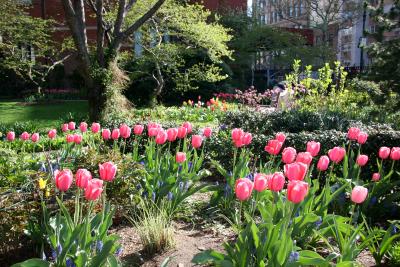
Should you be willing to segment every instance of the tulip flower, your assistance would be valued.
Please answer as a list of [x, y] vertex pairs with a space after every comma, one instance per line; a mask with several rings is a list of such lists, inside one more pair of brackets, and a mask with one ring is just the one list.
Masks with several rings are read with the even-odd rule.
[[299, 153], [298, 153], [296, 158], [296, 162], [301, 162], [309, 166], [311, 163], [313, 158], [311, 154], [312, 153], [306, 152], [301, 152]]
[[75, 122], [72, 122], [72, 121], [68, 123], [68, 129], [71, 130], [75, 130], [76, 124], [75, 126]]
[[233, 140], [234, 144], [235, 147], [238, 148], [242, 147], [244, 145], [242, 141], [242, 139], [237, 139], [239, 140]]
[[111, 135], [111, 131], [108, 129], [103, 129], [102, 132], [102, 137], [105, 141], [106, 140], [110, 139]]
[[87, 185], [85, 189], [85, 198], [90, 201], [92, 201], [97, 200], [100, 196], [103, 190], [102, 185], [103, 185], [103, 181], [95, 178], [96, 179], [89, 180]]
[[305, 164], [301, 162], [295, 162], [293, 163], [284, 165], [284, 171], [285, 175], [288, 179], [289, 180], [297, 180], [301, 181], [304, 180], [306, 174], [308, 169], [308, 166]]
[[361, 167], [366, 165], [368, 161], [368, 156], [366, 155], [359, 155], [356, 160], [356, 164], [360, 166]]
[[199, 135], [193, 135], [191, 139], [191, 141], [193, 148], [197, 149], [197, 148], [201, 147], [202, 143], [202, 137]]
[[100, 178], [105, 181], [113, 181], [116, 175], [117, 169], [116, 165], [111, 162], [106, 162], [102, 164], [99, 164], [99, 170]]
[[97, 133], [99, 132], [101, 127], [99, 123], [93, 122], [91, 126], [91, 129], [92, 133]]
[[187, 129], [187, 134], [190, 134], [192, 131], [192, 124], [189, 122], [184, 122], [182, 126]]
[[270, 154], [273, 155], [277, 155], [279, 154], [282, 147], [283, 143], [275, 139], [271, 140], [269, 140], [267, 145], [265, 146], [264, 150]]
[[282, 190], [284, 186], [285, 182], [285, 178], [283, 173], [281, 172], [275, 172], [268, 180], [268, 187], [271, 191], [278, 192]]
[[261, 192], [268, 188], [268, 179], [267, 175], [260, 173], [256, 173], [254, 177], [254, 190]]
[[182, 126], [178, 128], [178, 132], [177, 137], [181, 139], [185, 138], [187, 134], [187, 128], [186, 128]]
[[123, 139], [126, 139], [130, 137], [131, 133], [131, 128], [125, 124], [122, 124], [119, 129], [120, 134]]
[[357, 142], [360, 144], [365, 144], [367, 140], [368, 136], [368, 134], [364, 132], [360, 132], [357, 138]]
[[157, 136], [157, 135], [160, 130], [160, 128], [158, 127], [150, 127], [152, 128], [148, 128], [148, 135], [149, 137], [153, 137]]
[[75, 144], [79, 144], [81, 143], [83, 139], [82, 135], [78, 134], [74, 134], [73, 136], [74, 138], [74, 142]]
[[283, 149], [282, 156], [282, 162], [286, 164], [289, 164], [294, 162], [296, 158], [297, 153], [295, 148], [291, 147], [287, 147]]
[[161, 129], [160, 128], [155, 139], [156, 144], [162, 145], [163, 144], [167, 141], [167, 132], [165, 130]]
[[40, 138], [39, 133], [33, 133], [31, 137], [32, 142], [36, 143], [37, 142], [38, 142]]
[[372, 177], [372, 181], [375, 181], [376, 182], [380, 180], [380, 174], [378, 173], [373, 173]]
[[62, 128], [61, 126], [62, 132], [67, 132], [68, 130], [68, 125], [69, 124], [66, 123], [62, 124]]
[[233, 141], [240, 140], [241, 140], [243, 135], [244, 135], [244, 131], [243, 130], [239, 128], [236, 128], [232, 130], [231, 135]]
[[302, 181], [292, 180], [293, 181], [289, 181], [287, 188], [287, 199], [292, 202], [295, 203], [299, 203], [304, 200], [305, 196], [308, 194], [308, 190], [309, 188], [308, 183]]
[[178, 133], [178, 129], [176, 128], [169, 128], [167, 131], [167, 138], [169, 142], [173, 142], [177, 139]]
[[120, 137], [120, 133], [119, 129], [113, 129], [111, 134], [111, 138], [114, 140], [116, 140]]
[[206, 127], [205, 129], [204, 127], [203, 134], [206, 138], [210, 138], [212, 134], [212, 128], [210, 127]]
[[351, 199], [354, 203], [359, 204], [363, 203], [365, 200], [368, 194], [368, 189], [362, 186], [355, 186], [352, 191], [351, 194]]
[[76, 185], [80, 188], [85, 188], [87, 187], [88, 183], [92, 178], [91, 172], [86, 169], [78, 169], [75, 175], [76, 181]]
[[15, 132], [11, 131], [7, 133], [7, 137], [6, 137], [9, 142], [10, 140], [10, 142], [15, 140]]
[[30, 134], [26, 132], [23, 132], [20, 137], [23, 141], [25, 141], [29, 139], [30, 138]]
[[74, 135], [72, 134], [68, 134], [66, 137], [66, 139], [67, 143], [71, 143], [74, 142]]
[[53, 129], [49, 131], [48, 134], [48, 138], [50, 139], [54, 139], [55, 138], [57, 134], [57, 130], [55, 129]]
[[137, 124], [139, 125], [135, 125], [133, 129], [134, 134], [137, 135], [142, 135], [144, 128], [144, 127], [145, 126], [141, 125]]
[[342, 161], [346, 153], [345, 149], [342, 147], [334, 147], [334, 148], [328, 151], [328, 155], [331, 161], [338, 163]]
[[313, 141], [309, 141], [308, 143], [307, 141], [307, 147], [306, 151], [310, 153], [312, 157], [313, 157], [317, 156], [320, 150], [320, 143], [318, 142]]
[[317, 169], [320, 171], [326, 171], [328, 168], [330, 161], [328, 156], [324, 155], [322, 156], [321, 156], [317, 164]]
[[244, 133], [241, 139], [241, 141], [243, 144], [244, 145], [249, 145], [251, 143], [252, 139], [252, 134], [250, 133]]
[[81, 122], [79, 126], [79, 128], [82, 133], [86, 132], [88, 128], [88, 124], [85, 122]]
[[284, 143], [286, 139], [286, 135], [283, 133], [277, 133], [275, 137], [275, 139], [282, 143]]
[[183, 152], [177, 152], [176, 155], [176, 162], [179, 163], [184, 163], [182, 162], [186, 161], [186, 154]]
[[390, 155], [391, 150], [390, 149], [389, 147], [381, 147], [379, 150], [378, 154], [379, 158], [383, 159], [387, 159]]
[[400, 160], [400, 147], [394, 147], [391, 149], [390, 158], [393, 160]]
[[241, 178], [237, 180], [235, 184], [235, 192], [236, 196], [240, 201], [244, 201], [250, 198], [253, 188], [253, 182], [247, 178]]
[[73, 179], [73, 175], [71, 171], [72, 170], [66, 169], [60, 171], [58, 170], [55, 171], [54, 174], [56, 186], [60, 191], [64, 192], [68, 190], [72, 184]]
[[358, 136], [360, 132], [360, 129], [356, 127], [350, 127], [348, 131], [347, 136], [349, 140], [357, 140]]

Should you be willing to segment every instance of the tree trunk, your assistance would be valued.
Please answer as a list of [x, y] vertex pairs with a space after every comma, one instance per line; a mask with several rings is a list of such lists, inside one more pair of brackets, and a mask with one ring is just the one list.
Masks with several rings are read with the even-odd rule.
[[101, 120], [101, 113], [104, 109], [106, 102], [106, 98], [105, 94], [106, 88], [102, 82], [100, 81], [93, 81], [93, 82], [88, 89], [88, 94], [89, 114], [90, 121], [97, 122]]

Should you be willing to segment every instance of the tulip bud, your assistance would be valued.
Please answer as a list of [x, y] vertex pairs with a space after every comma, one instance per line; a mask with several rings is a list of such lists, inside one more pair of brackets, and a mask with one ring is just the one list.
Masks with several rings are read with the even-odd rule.
[[10, 141], [10, 142], [15, 140], [15, 132], [11, 131], [7, 133], [7, 140]]
[[277, 133], [275, 137], [275, 139], [282, 143], [284, 143], [286, 139], [286, 135], [282, 133]]
[[297, 162], [293, 163], [284, 165], [284, 171], [285, 175], [288, 179], [289, 180], [297, 180], [301, 181], [304, 180], [306, 173], [307, 175], [308, 166], [305, 164], [301, 162]]
[[232, 130], [231, 135], [233, 141], [241, 140], [243, 135], [244, 135], [244, 131], [243, 130], [239, 128], [236, 128]]
[[76, 128], [75, 123], [76, 122], [72, 122], [72, 121], [68, 123], [68, 129], [71, 130], [75, 130], [75, 126]]
[[292, 202], [295, 203], [299, 203], [304, 200], [305, 196], [308, 194], [308, 190], [309, 188], [308, 183], [302, 181], [292, 180], [293, 181], [289, 181], [287, 188], [287, 199]]
[[102, 164], [99, 164], [99, 170], [100, 178], [105, 181], [110, 181], [114, 180], [115, 176], [116, 176], [117, 168], [112, 162], [106, 162]]
[[92, 179], [92, 175], [91, 175], [90, 171], [89, 171], [85, 169], [78, 169], [75, 175], [76, 181], [76, 185], [80, 188], [86, 188], [88, 184], [88, 182]]
[[142, 135], [144, 128], [144, 126], [142, 125], [136, 125], [134, 126], [134, 130], [133, 130], [135, 135]]
[[20, 137], [23, 141], [25, 141], [29, 139], [30, 138], [30, 134], [26, 132], [23, 132]]
[[372, 181], [375, 181], [376, 182], [380, 180], [380, 174], [378, 173], [373, 173], [372, 177]]
[[177, 152], [176, 157], [176, 162], [179, 163], [184, 163], [182, 162], [186, 161], [186, 154], [183, 152]]
[[368, 189], [362, 186], [355, 186], [352, 191], [351, 194], [351, 199], [354, 203], [359, 204], [363, 203], [364, 202], [366, 198], [368, 193]]
[[60, 191], [64, 192], [68, 190], [72, 184], [73, 176], [72, 172], [68, 169], [65, 169], [60, 171], [56, 170], [54, 173], [56, 186]]
[[235, 184], [235, 192], [236, 196], [240, 201], [244, 201], [250, 198], [253, 188], [253, 183], [247, 178], [241, 178], [237, 180]]
[[61, 127], [62, 131], [62, 132], [66, 132], [70, 129], [68, 129], [68, 124], [66, 123], [61, 125], [63, 126]]
[[83, 138], [82, 135], [78, 134], [75, 134], [73, 135], [74, 139], [74, 143], [76, 144], [80, 144], [81, 143]]
[[176, 128], [171, 128], [167, 130], [167, 138], [169, 142], [173, 142], [177, 139], [178, 133], [178, 129]]
[[82, 133], [86, 132], [88, 127], [87, 123], [85, 122], [81, 122], [79, 128]]
[[271, 140], [269, 140], [267, 145], [265, 146], [264, 150], [270, 154], [273, 155], [277, 155], [279, 154], [282, 147], [283, 143], [275, 139]]
[[328, 156], [324, 155], [322, 156], [321, 156], [317, 164], [317, 169], [320, 171], [326, 171], [328, 168], [330, 161]]
[[210, 138], [212, 134], [212, 128], [210, 127], [206, 127], [205, 129], [204, 127], [203, 134], [206, 138]]
[[359, 165], [361, 167], [366, 165], [368, 161], [368, 156], [366, 155], [359, 155], [356, 160], [357, 165]]
[[267, 175], [261, 173], [257, 173], [254, 177], [254, 190], [261, 192], [265, 190], [268, 186], [268, 180]]
[[192, 131], [192, 126], [190, 122], [184, 122], [182, 126], [187, 129], [187, 134], [190, 134]]
[[39, 141], [40, 137], [39, 138], [39, 133], [36, 133], [32, 134], [31, 138], [32, 142], [36, 143], [37, 142]]
[[349, 128], [347, 136], [349, 140], [357, 140], [358, 136], [360, 132], [360, 129], [356, 127], [352, 127], [350, 128]]
[[68, 143], [73, 143], [74, 141], [74, 135], [70, 134], [69, 133], [66, 137], [67, 144]]
[[252, 134], [250, 133], [244, 133], [241, 139], [241, 141], [243, 144], [244, 145], [249, 145], [251, 143], [252, 139]]
[[202, 143], [202, 137], [199, 135], [193, 135], [191, 141], [193, 148], [197, 149], [197, 148], [201, 147]]
[[344, 157], [346, 153], [345, 149], [342, 147], [334, 147], [334, 148], [328, 151], [328, 155], [331, 161], [338, 163], [343, 160]]
[[394, 147], [391, 149], [390, 158], [393, 160], [400, 160], [400, 147]]
[[297, 153], [295, 148], [291, 147], [287, 147], [283, 149], [282, 156], [282, 162], [286, 164], [289, 164], [294, 162], [296, 158], [296, 153]]
[[167, 139], [167, 134], [165, 130], [161, 129], [160, 128], [155, 139], [156, 144], [157, 144], [161, 145], [165, 143]]
[[116, 140], [120, 137], [120, 133], [119, 129], [113, 129], [111, 134], [111, 138], [114, 140]]
[[313, 157], [317, 156], [320, 150], [320, 144], [319, 142], [311, 141], [307, 143], [307, 147], [306, 151], [310, 153], [312, 157]]
[[91, 128], [92, 133], [97, 133], [99, 132], [101, 127], [99, 123], [93, 122]]
[[187, 134], [187, 128], [186, 128], [182, 126], [178, 128], [178, 132], [177, 137], [181, 139], [185, 138]]
[[360, 132], [357, 138], [357, 142], [360, 144], [365, 144], [367, 140], [368, 136], [368, 134], [363, 132]]
[[57, 134], [57, 130], [55, 129], [53, 129], [49, 131], [48, 134], [49, 139], [54, 139]]
[[125, 124], [122, 124], [119, 129], [121, 137], [125, 139], [129, 138], [131, 134], [131, 128]]
[[275, 172], [268, 180], [268, 187], [271, 191], [278, 192], [282, 190], [284, 186], [285, 182], [285, 178], [282, 172]]
[[110, 139], [111, 135], [111, 131], [108, 129], [103, 129], [102, 132], [102, 137], [105, 141], [106, 140]]
[[97, 200], [100, 196], [103, 190], [102, 185], [103, 185], [103, 181], [99, 179], [93, 179], [89, 180], [87, 185], [85, 189], [85, 198], [90, 201], [92, 201]]
[[311, 153], [307, 152], [301, 152], [299, 153], [298, 153], [296, 158], [296, 162], [301, 162], [309, 166], [311, 164], [313, 157], [312, 158]]

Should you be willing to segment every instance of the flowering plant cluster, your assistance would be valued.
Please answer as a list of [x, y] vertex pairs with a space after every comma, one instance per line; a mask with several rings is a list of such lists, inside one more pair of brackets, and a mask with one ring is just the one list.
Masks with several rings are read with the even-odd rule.
[[212, 98], [205, 102], [205, 103], [201, 101], [201, 96], [198, 96], [198, 100], [199, 101], [195, 102], [192, 100], [184, 101], [183, 104], [184, 107], [204, 108], [214, 111], [219, 110], [225, 112], [229, 109], [229, 107], [225, 99], [221, 100], [218, 97]]
[[242, 104], [254, 107], [257, 107], [258, 105], [265, 104], [269, 102], [272, 96], [272, 90], [266, 90], [266, 91], [262, 93], [258, 93], [256, 89], [254, 87], [250, 87], [250, 88], [244, 91], [237, 89], [236, 89], [234, 94], [230, 93], [219, 93], [215, 94], [215, 97], [222, 99], [226, 101], [236, 101]]

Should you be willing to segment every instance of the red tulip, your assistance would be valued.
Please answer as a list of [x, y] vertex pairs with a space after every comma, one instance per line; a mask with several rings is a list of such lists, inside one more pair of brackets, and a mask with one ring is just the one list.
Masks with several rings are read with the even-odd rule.
[[30, 134], [26, 132], [23, 132], [20, 137], [21, 139], [25, 141], [29, 139], [30, 138]]
[[368, 156], [366, 155], [359, 155], [356, 160], [357, 165], [359, 165], [361, 167], [366, 165], [368, 161]]
[[121, 137], [125, 139], [129, 138], [131, 134], [131, 128], [125, 124], [122, 124], [119, 129]]
[[357, 138], [357, 142], [360, 144], [365, 144], [367, 140], [368, 136], [368, 134], [364, 132], [360, 132]]
[[192, 131], [192, 126], [190, 122], [184, 122], [182, 126], [186, 128], [187, 130], [187, 134], [190, 134]]
[[82, 135], [78, 134], [75, 134], [73, 135], [74, 139], [74, 143], [76, 144], [80, 144], [81, 143], [83, 138]]
[[233, 141], [240, 140], [241, 140], [242, 136], [244, 135], [244, 131], [243, 130], [239, 128], [236, 128], [232, 130], [231, 135]]
[[55, 129], [53, 129], [49, 131], [48, 134], [49, 139], [54, 139], [55, 138], [57, 134], [57, 130]]
[[185, 138], [187, 134], [187, 128], [186, 128], [182, 126], [178, 128], [178, 132], [177, 137], [181, 139]]
[[331, 161], [338, 163], [342, 161], [346, 153], [345, 149], [342, 147], [334, 147], [334, 148], [328, 151], [328, 155]]
[[61, 126], [62, 132], [67, 132], [68, 130], [68, 125], [69, 124], [66, 123], [62, 124], [62, 128]]
[[267, 145], [265, 146], [264, 150], [270, 154], [273, 155], [277, 155], [279, 154], [282, 147], [283, 143], [275, 139], [271, 140], [269, 140]]
[[309, 141], [308, 143], [307, 141], [307, 147], [306, 151], [310, 153], [312, 157], [313, 157], [317, 156], [320, 150], [320, 143], [318, 142], [313, 141]]
[[328, 156], [324, 155], [322, 156], [321, 156], [317, 164], [317, 169], [320, 171], [326, 171], [328, 168], [330, 161]]
[[111, 131], [108, 129], [103, 129], [102, 132], [102, 137], [105, 141], [106, 140], [110, 139], [111, 135]]
[[297, 153], [295, 148], [291, 147], [287, 147], [283, 149], [282, 156], [282, 162], [286, 164], [289, 164], [294, 162], [296, 157], [296, 153]]
[[72, 134], [68, 134], [66, 137], [66, 139], [67, 143], [71, 143], [74, 142], [74, 135]]
[[71, 171], [72, 170], [66, 169], [60, 171], [58, 170], [55, 171], [54, 174], [56, 186], [59, 190], [63, 192], [67, 191], [70, 187], [72, 183], [73, 179], [73, 175]]
[[11, 131], [7, 133], [7, 140], [10, 141], [10, 142], [15, 140], [15, 132]]
[[292, 180], [294, 181], [289, 181], [287, 188], [287, 199], [292, 202], [295, 203], [299, 203], [304, 200], [305, 196], [308, 194], [308, 190], [309, 188], [308, 183], [302, 181]]
[[117, 170], [117, 167], [111, 162], [106, 162], [102, 164], [99, 164], [99, 170], [100, 178], [105, 181], [111, 181], [115, 178]]
[[97, 133], [99, 132], [101, 127], [99, 123], [93, 122], [91, 128], [92, 133]]
[[203, 134], [206, 138], [210, 138], [212, 134], [212, 128], [210, 127], [206, 127], [205, 129], [204, 127]]
[[378, 152], [379, 158], [383, 159], [387, 159], [389, 156], [391, 151], [389, 147], [381, 147], [379, 150], [379, 154]]
[[250, 133], [244, 133], [244, 134], [241, 139], [241, 140], [243, 144], [244, 145], [249, 145], [251, 143], [252, 139], [252, 134]]
[[156, 144], [162, 145], [163, 144], [167, 141], [167, 132], [165, 130], [161, 129], [160, 128], [155, 139]]
[[76, 181], [76, 185], [80, 188], [85, 188], [87, 187], [88, 183], [92, 178], [91, 172], [86, 169], [78, 169], [75, 175]]
[[172, 142], [176, 140], [178, 135], [178, 129], [176, 128], [169, 128], [167, 131], [167, 138], [169, 142]]
[[184, 163], [182, 162], [186, 161], [186, 154], [183, 152], [177, 152], [176, 155], [176, 162], [179, 163]]
[[354, 203], [359, 204], [363, 203], [365, 200], [368, 194], [368, 189], [362, 186], [355, 186], [352, 191], [351, 194], [351, 199]]
[[247, 178], [241, 178], [237, 180], [235, 184], [235, 192], [236, 196], [240, 201], [244, 201], [250, 198], [253, 188], [253, 183]]
[[142, 135], [144, 128], [144, 126], [142, 125], [135, 125], [133, 130], [135, 135]]
[[40, 138], [39, 133], [33, 133], [31, 137], [32, 142], [36, 143], [37, 142], [38, 142]]
[[390, 156], [392, 160], [400, 160], [400, 147], [393, 147], [391, 150]]
[[197, 148], [201, 147], [202, 143], [202, 137], [199, 135], [193, 135], [191, 139], [191, 141], [193, 148], [197, 149]]
[[380, 174], [378, 173], [373, 173], [372, 177], [372, 181], [375, 181], [376, 182], [380, 180]]
[[81, 122], [79, 128], [82, 133], [86, 132], [88, 127], [87, 123], [85, 122]]
[[260, 173], [256, 173], [254, 177], [254, 190], [261, 192], [265, 190], [268, 186], [268, 179], [267, 175]]
[[277, 133], [275, 137], [275, 139], [282, 143], [284, 143], [286, 139], [286, 135], [283, 133]]
[[72, 122], [72, 121], [68, 123], [68, 129], [71, 130], [75, 130], [76, 124], [75, 126], [75, 122]]
[[282, 190], [284, 186], [285, 182], [285, 178], [282, 172], [275, 172], [268, 180], [268, 187], [271, 191], [278, 192]]
[[296, 158], [296, 162], [301, 162], [307, 165], [310, 165], [312, 161], [313, 157], [312, 157], [311, 153], [307, 152], [302, 152], [298, 153]]
[[111, 138], [114, 140], [116, 140], [120, 137], [120, 133], [119, 129], [113, 129], [111, 134]]
[[356, 127], [352, 127], [350, 128], [349, 128], [347, 136], [349, 140], [357, 140], [358, 136], [360, 132], [360, 129]]
[[103, 190], [102, 185], [103, 185], [103, 181], [95, 178], [96, 179], [89, 180], [87, 185], [85, 189], [85, 198], [90, 201], [92, 201], [96, 200], [100, 197]]
[[284, 165], [284, 171], [285, 175], [288, 179], [289, 180], [300, 180], [298, 181], [304, 180], [306, 174], [308, 169], [308, 166], [305, 164], [301, 162], [297, 162], [293, 163]]

